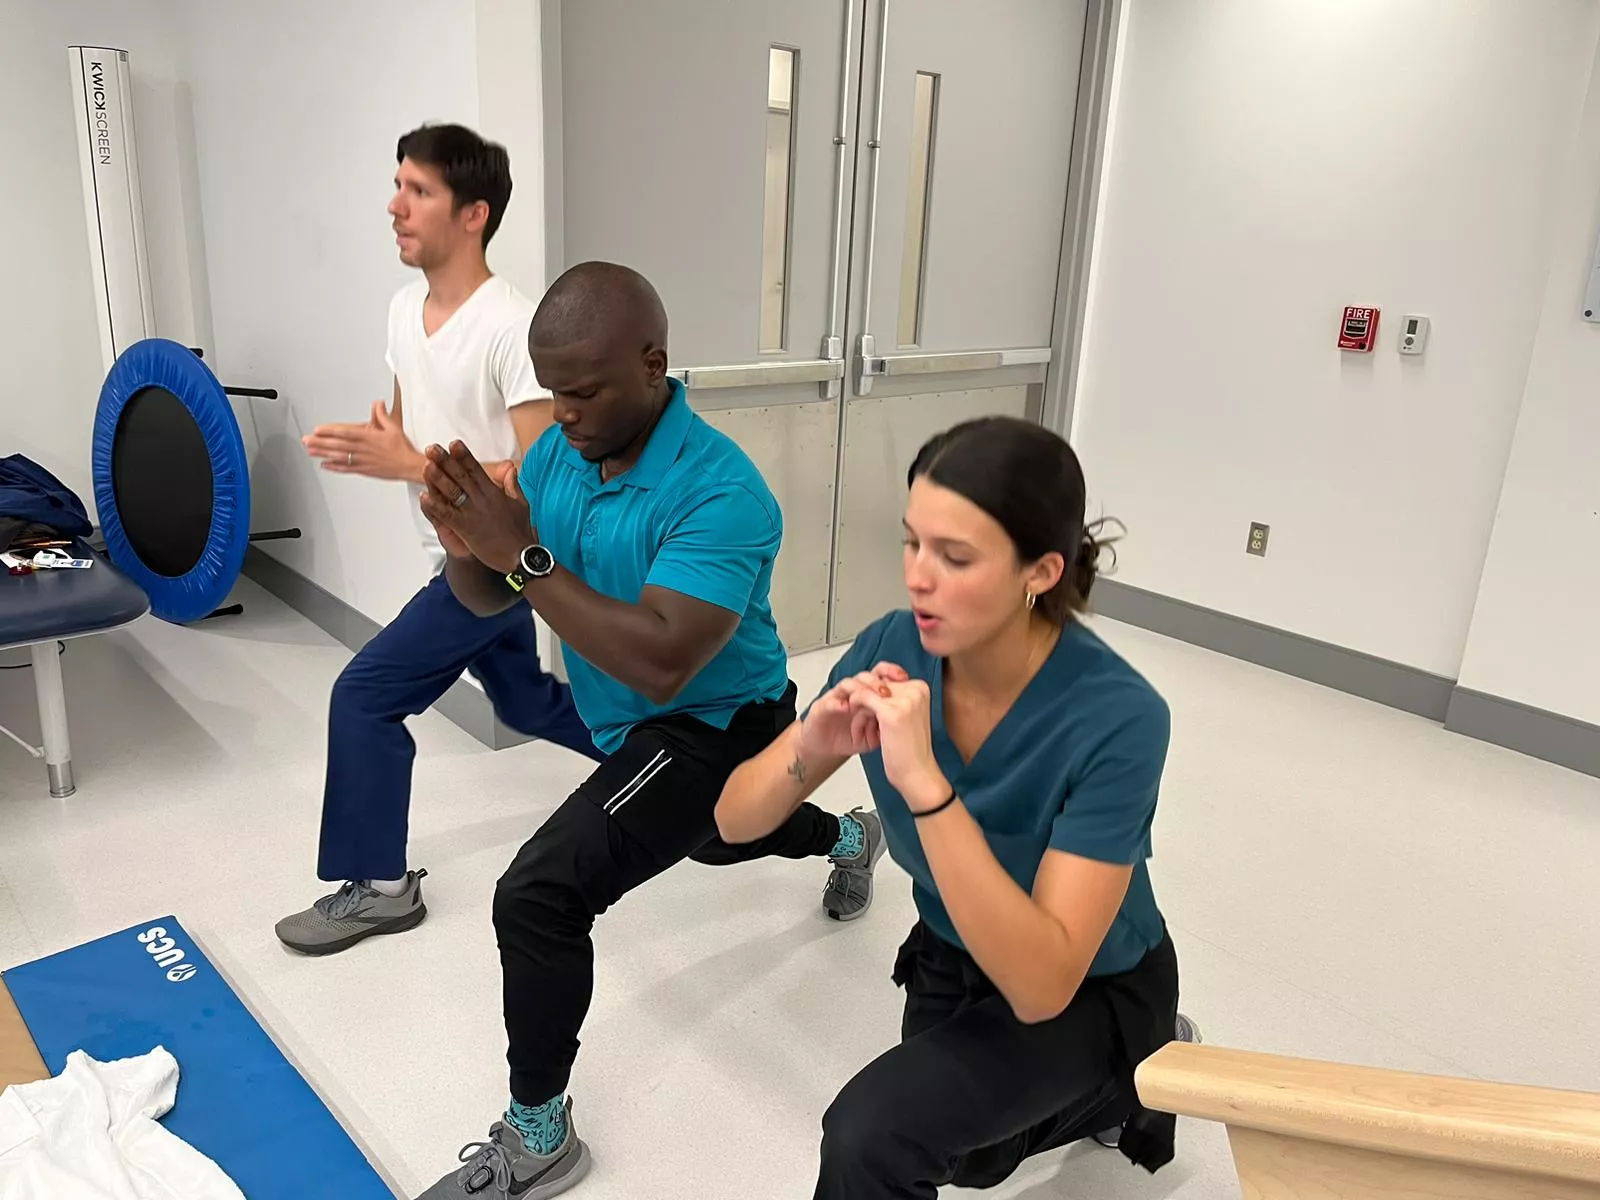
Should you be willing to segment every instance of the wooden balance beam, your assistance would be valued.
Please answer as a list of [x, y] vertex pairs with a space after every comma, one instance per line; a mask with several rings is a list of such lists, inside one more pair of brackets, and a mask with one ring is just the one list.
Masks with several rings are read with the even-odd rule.
[[1600, 1200], [1600, 1095], [1408, 1073], [1252, 1053], [1211, 1046], [1172, 1043], [1143, 1063], [1135, 1076], [1142, 1103], [1149, 1109], [1219, 1122], [1226, 1125], [1244, 1200]]

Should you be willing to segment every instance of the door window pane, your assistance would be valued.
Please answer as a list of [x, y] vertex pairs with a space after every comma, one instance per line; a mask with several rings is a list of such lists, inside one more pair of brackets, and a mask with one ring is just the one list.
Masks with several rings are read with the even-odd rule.
[[769, 51], [769, 68], [766, 122], [765, 185], [759, 344], [760, 352], [774, 352], [786, 349], [786, 282], [789, 247], [791, 185], [793, 161], [793, 111], [799, 51], [772, 46]]
[[932, 176], [932, 169], [939, 76], [933, 73], [917, 72], [915, 85], [901, 272], [897, 339], [899, 347], [913, 347], [919, 344]]

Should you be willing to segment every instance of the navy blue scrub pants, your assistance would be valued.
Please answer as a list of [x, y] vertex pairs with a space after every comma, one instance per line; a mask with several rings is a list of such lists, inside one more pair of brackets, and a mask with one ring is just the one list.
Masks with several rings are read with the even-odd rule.
[[522, 603], [495, 617], [478, 618], [459, 603], [441, 573], [422, 589], [351, 661], [334, 685], [330, 704], [328, 750], [318, 872], [325, 881], [401, 878], [405, 873], [414, 742], [403, 721], [434, 704], [466, 670], [480, 680], [500, 720], [518, 732], [565, 746], [598, 761], [603, 758], [578, 714], [567, 686], [541, 669], [531, 611]]

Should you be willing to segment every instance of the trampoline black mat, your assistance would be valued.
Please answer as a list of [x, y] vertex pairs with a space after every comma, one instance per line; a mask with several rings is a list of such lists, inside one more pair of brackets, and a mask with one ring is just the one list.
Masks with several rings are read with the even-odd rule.
[[206, 548], [212, 525], [214, 481], [211, 459], [202, 430], [184, 403], [167, 388], [151, 385], [136, 391], [125, 404], [118, 420], [111, 459], [111, 481], [123, 529], [138, 557], [155, 573], [171, 578], [182, 577], [197, 566]]

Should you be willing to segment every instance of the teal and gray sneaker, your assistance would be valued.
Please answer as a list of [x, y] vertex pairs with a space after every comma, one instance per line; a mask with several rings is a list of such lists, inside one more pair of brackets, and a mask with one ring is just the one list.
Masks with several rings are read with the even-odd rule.
[[829, 918], [839, 921], [853, 921], [865, 913], [873, 898], [873, 876], [876, 863], [886, 850], [881, 820], [876, 813], [858, 807], [847, 814], [860, 824], [864, 832], [863, 842], [859, 851], [851, 857], [830, 857], [833, 867], [826, 885], [822, 902], [823, 910]]
[[276, 924], [276, 934], [285, 946], [304, 954], [318, 956], [340, 952], [371, 936], [403, 932], [418, 926], [428, 914], [422, 896], [421, 881], [427, 874], [426, 869], [407, 873], [407, 889], [398, 897], [386, 896], [360, 881], [345, 882], [335, 893], [318, 899], [311, 908], [285, 918]]
[[566, 1136], [558, 1149], [547, 1155], [539, 1155], [528, 1149], [521, 1134], [505, 1122], [494, 1123], [487, 1141], [468, 1145], [459, 1156], [465, 1165], [443, 1178], [417, 1200], [547, 1200], [575, 1186], [587, 1173], [592, 1163], [588, 1147], [576, 1134], [569, 1097], [566, 1104]]

